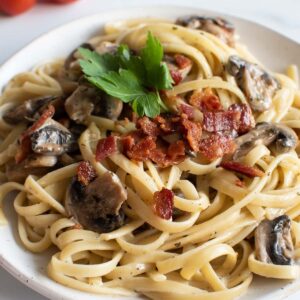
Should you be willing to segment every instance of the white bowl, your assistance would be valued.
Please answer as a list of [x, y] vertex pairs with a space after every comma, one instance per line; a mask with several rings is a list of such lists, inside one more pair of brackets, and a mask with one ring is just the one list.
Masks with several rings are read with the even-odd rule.
[[[198, 9], [169, 6], [161, 6], [157, 7], [137, 8], [105, 12], [80, 19], [62, 26], [43, 35], [18, 52], [0, 67], [0, 91], [11, 77], [18, 73], [29, 69], [38, 63], [53, 58], [66, 56], [71, 50], [97, 33], [106, 22], [116, 20], [140, 17], [159, 17], [173, 19], [179, 16], [195, 14], [220, 15], [229, 20], [235, 25], [243, 43], [247, 44], [252, 53], [269, 68], [275, 71], [284, 71], [288, 64], [294, 63], [300, 68], [299, 44], [269, 29], [255, 23], [226, 15]], [[0, 227], [0, 265], [19, 280], [41, 294], [52, 299], [88, 300], [95, 299], [116, 299], [116, 297], [105, 296], [85, 293], [65, 287], [51, 280], [46, 273], [46, 267], [49, 261], [51, 253], [37, 254], [30, 253], [23, 248], [18, 237], [17, 230], [16, 214], [13, 209], [11, 201], [5, 201], [4, 206], [5, 213], [9, 221], [10, 225]], [[244, 300], [251, 299], [282, 299], [300, 289], [300, 281], [290, 282], [256, 277], [247, 294], [241, 298]], [[118, 299], [128, 300], [130, 298], [118, 297]]]

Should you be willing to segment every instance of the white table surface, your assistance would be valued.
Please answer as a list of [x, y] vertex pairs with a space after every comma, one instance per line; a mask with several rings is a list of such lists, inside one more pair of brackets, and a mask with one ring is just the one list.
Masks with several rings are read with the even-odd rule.
[[[81, 0], [75, 4], [62, 6], [53, 5], [43, 2], [25, 14], [12, 18], [0, 16], [0, 64], [2, 63], [14, 53], [36, 37], [44, 33], [57, 26], [77, 18], [106, 10], [125, 7], [135, 7], [143, 5], [168, 4], [188, 6], [196, 6], [205, 9], [218, 11], [234, 15], [255, 21], [278, 31], [299, 42], [300, 42], [300, 0], [253, 0], [249, 1], [237, 0], [191, 0], [187, 1], [179, 0]], [[0, 299], [11, 300], [41, 300], [46, 299], [23, 285], [16, 280], [4, 270], [0, 268]], [[288, 300], [295, 300], [300, 299], [300, 290], [299, 293], [289, 297]]]

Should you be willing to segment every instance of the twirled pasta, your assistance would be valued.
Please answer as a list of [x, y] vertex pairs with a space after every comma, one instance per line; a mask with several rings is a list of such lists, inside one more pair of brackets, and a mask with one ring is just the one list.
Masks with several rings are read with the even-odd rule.
[[[244, 186], [236, 186], [238, 178], [234, 173], [217, 167], [222, 159], [217, 159], [209, 163], [202, 163], [195, 158], [188, 158], [179, 164], [165, 169], [157, 168], [153, 162], [138, 163], [117, 152], [101, 163], [95, 160], [95, 141], [106, 136], [108, 131], [125, 133], [131, 130], [133, 124], [125, 125], [99, 116], [91, 116], [86, 130], [82, 133], [79, 142], [82, 159], [90, 162], [98, 175], [110, 169], [117, 175], [129, 194], [124, 210], [130, 221], [117, 230], [100, 234], [77, 227], [74, 219], [68, 218], [64, 204], [65, 194], [78, 166], [77, 162], [50, 172], [42, 177], [29, 175], [24, 184], [6, 182], [0, 186], [1, 202], [10, 191], [17, 190], [14, 206], [18, 216], [18, 232], [24, 247], [33, 252], [42, 252], [53, 245], [59, 250], [49, 260], [48, 275], [61, 284], [80, 290], [94, 293], [126, 296], [142, 294], [152, 299], [232, 299], [246, 292], [254, 274], [278, 279], [294, 279], [299, 277], [299, 265], [285, 266], [269, 264], [257, 260], [250, 237], [261, 220], [273, 218], [284, 213], [292, 219], [292, 231], [296, 258], [300, 252], [300, 163], [297, 150], [274, 156], [265, 145], [257, 145], [242, 159], [247, 165], [260, 167], [265, 174], [262, 178], [247, 179]], [[89, 42], [96, 48], [104, 41], [124, 43], [137, 52], [145, 43], [147, 32], [151, 31], [162, 43], [165, 53], [180, 53], [188, 57], [195, 63], [195, 67], [188, 79], [168, 91], [168, 95], [178, 95], [205, 88], [215, 89], [225, 109], [234, 103], [247, 103], [246, 97], [232, 78], [221, 76], [223, 66], [231, 55], [237, 55], [249, 61], [256, 62], [251, 54], [241, 44], [232, 49], [212, 34], [175, 25], [171, 22], [142, 19], [107, 24], [102, 35], [92, 38]], [[63, 88], [57, 79], [57, 75], [64, 63], [58, 60], [41, 65], [30, 71], [17, 75], [9, 82], [1, 96], [0, 117], [0, 134], [3, 140], [0, 146], [0, 163], [3, 167], [16, 154], [18, 137], [25, 129], [24, 125], [12, 126], [3, 119], [3, 114], [12, 107], [32, 97], [63, 94]], [[282, 85], [273, 98], [271, 108], [254, 116], [257, 122], [280, 122], [294, 129], [300, 129], [300, 96], [298, 72], [296, 66], [289, 66], [286, 74], [273, 74]], [[174, 207], [184, 212], [184, 216], [171, 220], [162, 219], [154, 213], [150, 204], [153, 194], [163, 188], [178, 189], [182, 192], [174, 197]], [[197, 180], [192, 182], [183, 176], [187, 173], [195, 175]], [[140, 234], [137, 229], [146, 224], [150, 225]], [[1, 223], [5, 223], [5, 217], [1, 211]], [[213, 196], [209, 190], [215, 191]]]

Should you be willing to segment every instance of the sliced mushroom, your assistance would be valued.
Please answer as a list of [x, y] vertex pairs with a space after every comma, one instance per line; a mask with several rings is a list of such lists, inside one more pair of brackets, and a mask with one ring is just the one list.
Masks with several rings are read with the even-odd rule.
[[94, 50], [100, 54], [110, 53], [112, 54], [116, 52], [118, 48], [119, 45], [118, 44], [107, 41], [102, 41]]
[[231, 75], [235, 77], [237, 83], [240, 88], [246, 96], [252, 109], [261, 112], [267, 110], [272, 104], [272, 98], [280, 86], [278, 81], [274, 78], [268, 73], [257, 65], [249, 62], [237, 56], [230, 56], [227, 66], [227, 70]]
[[283, 215], [278, 217], [271, 221], [269, 220], [265, 220], [260, 223], [255, 232], [255, 243], [256, 255], [257, 259], [265, 263], [270, 263], [278, 265], [291, 265], [293, 262], [292, 258], [294, 249], [292, 241], [290, 229], [291, 227], [291, 220], [287, 215]]
[[216, 36], [230, 46], [234, 46], [234, 36], [235, 28], [231, 23], [226, 20], [219, 17], [194, 16], [188, 16], [190, 17], [180, 18], [176, 21], [176, 24], [193, 29], [206, 31]]
[[111, 172], [107, 172], [99, 176], [93, 181], [86, 186], [82, 184], [75, 178], [73, 179], [66, 196], [66, 200], [65, 204], [68, 214], [73, 217], [86, 229], [95, 231], [100, 233], [105, 232], [109, 232], [122, 226], [125, 220], [125, 216], [121, 206], [127, 198], [127, 194], [117, 176]]
[[265, 146], [269, 146], [273, 153], [278, 154], [284, 153], [288, 152], [292, 150], [297, 146], [298, 140], [297, 134], [289, 127], [282, 124], [267, 122], [257, 123], [256, 127], [247, 133], [239, 137], [235, 140], [237, 146], [237, 150], [234, 154], [234, 158], [235, 160], [245, 155], [252, 149], [256, 146], [260, 144], [264, 144]]
[[117, 99], [103, 93], [98, 89], [92, 86], [87, 83], [82, 83], [65, 102], [65, 108], [70, 118], [77, 123], [85, 123], [90, 115], [92, 114], [105, 117], [114, 120], [118, 118], [121, 113], [123, 106], [123, 102]]
[[35, 175], [40, 176], [44, 175], [50, 171], [56, 165], [57, 161], [57, 156], [48, 156], [33, 154], [31, 154], [27, 159], [22, 162], [17, 164], [13, 161], [6, 164], [5, 174], [9, 181], [21, 182], [22, 184], [28, 175]]
[[34, 155], [30, 155], [25, 161], [24, 169], [25, 167], [25, 169], [45, 167], [52, 167], [56, 164], [58, 160], [57, 156], [46, 155], [32, 154]]
[[82, 73], [80, 66], [78, 62], [79, 55], [78, 54], [78, 50], [79, 48], [83, 48], [91, 50], [93, 50], [93, 48], [91, 44], [87, 43], [84, 43], [72, 51], [66, 59], [64, 65], [64, 69], [66, 72], [65, 76], [66, 75], [70, 80], [76, 81], [81, 77]]
[[71, 152], [77, 150], [77, 145], [76, 141], [70, 131], [59, 123], [51, 119], [50, 119], [45, 122], [45, 124], [37, 130], [30, 136], [32, 148], [33, 151], [38, 154], [49, 155], [60, 155], [66, 152]]
[[48, 105], [58, 99], [58, 97], [54, 96], [48, 96], [34, 99], [30, 99], [26, 101], [22, 104], [9, 110], [3, 115], [3, 119], [8, 123], [13, 124], [15, 124], [26, 121], [31, 121], [37, 117], [36, 114], [37, 114], [41, 111]]

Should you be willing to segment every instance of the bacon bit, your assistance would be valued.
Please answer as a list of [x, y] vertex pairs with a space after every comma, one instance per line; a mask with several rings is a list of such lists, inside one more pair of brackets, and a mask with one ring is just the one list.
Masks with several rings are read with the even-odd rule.
[[240, 113], [239, 123], [238, 128], [238, 133], [242, 134], [246, 133], [253, 128], [254, 128], [255, 124], [255, 122], [254, 118], [252, 114], [251, 108], [246, 104], [234, 104], [230, 106], [228, 110], [231, 111], [235, 111]]
[[127, 152], [131, 150], [135, 143], [135, 141], [133, 137], [131, 136], [133, 135], [128, 135], [124, 137], [123, 137], [121, 141], [122, 143], [123, 149], [123, 153], [127, 154]]
[[173, 161], [177, 161], [179, 159], [184, 159], [185, 155], [185, 147], [184, 142], [180, 140], [181, 141], [177, 141], [169, 145], [167, 152], [168, 157]]
[[156, 215], [163, 219], [169, 220], [172, 217], [174, 204], [174, 194], [171, 190], [164, 188], [160, 191], [158, 191], [154, 193], [153, 199], [154, 203], [153, 208]]
[[201, 138], [202, 132], [202, 128], [200, 123], [198, 122], [193, 122], [183, 117], [182, 124], [185, 130], [186, 138], [192, 150], [198, 152], [199, 150], [199, 143]]
[[15, 155], [15, 162], [18, 164], [25, 160], [30, 153], [31, 151], [31, 141], [29, 136], [25, 136], [20, 142], [20, 146], [18, 147], [17, 152]]
[[160, 116], [155, 117], [154, 121], [155, 121], [161, 130], [166, 134], [170, 134], [176, 131], [176, 121], [178, 121], [180, 120], [179, 116], [175, 121], [175, 118], [169, 118], [167, 119], [159, 115]]
[[150, 120], [148, 117], [144, 116], [144, 117], [138, 119], [136, 124], [138, 129], [141, 129], [143, 133], [150, 136], [155, 137], [159, 134], [159, 129], [156, 123]]
[[221, 103], [218, 97], [214, 94], [210, 88], [207, 88], [202, 91], [195, 91], [190, 98], [189, 101], [190, 104], [198, 108], [203, 112], [210, 111], [219, 111], [223, 108]]
[[96, 149], [96, 161], [100, 161], [106, 158], [115, 152], [116, 152], [117, 148], [116, 139], [114, 136], [109, 136], [109, 137], [101, 139], [98, 141]]
[[190, 59], [183, 55], [179, 54], [175, 54], [174, 57], [176, 63], [179, 68], [182, 69], [186, 68], [192, 65], [192, 61]]
[[213, 134], [206, 138], [200, 141], [199, 146], [199, 150], [207, 159], [212, 160], [223, 156], [226, 154], [231, 154], [235, 152], [236, 146], [232, 138], [228, 136], [217, 134]]
[[244, 188], [245, 186], [245, 185], [244, 181], [242, 181], [239, 179], [238, 178], [235, 182], [235, 184], [236, 186]]
[[231, 161], [225, 161], [220, 164], [221, 167], [228, 170], [237, 172], [242, 174], [246, 176], [251, 178], [256, 177], [260, 177], [264, 176], [264, 172], [259, 169], [258, 168], [246, 165], [239, 162]]
[[81, 183], [86, 186], [97, 177], [96, 173], [89, 161], [83, 161], [81, 162], [80, 162], [77, 168], [77, 180]]
[[147, 136], [127, 150], [126, 155], [130, 158], [137, 161], [145, 161], [149, 159], [152, 151], [155, 150], [156, 146], [154, 138], [150, 136]]
[[174, 85], [178, 85], [182, 80], [183, 78], [181, 73], [177, 70], [170, 70], [170, 74], [173, 80], [174, 84]]
[[193, 119], [194, 117], [194, 111], [193, 107], [187, 104], [181, 104], [180, 107], [180, 111], [185, 114], [186, 114], [189, 119]]
[[45, 110], [44, 111], [39, 119], [30, 127], [25, 131], [22, 134], [20, 138], [21, 141], [28, 136], [29, 136], [38, 129], [50, 118], [52, 118], [55, 112], [55, 109], [53, 105], [49, 105], [47, 109]]
[[240, 112], [236, 111], [226, 111], [224, 112], [204, 112], [203, 117], [203, 129], [204, 129], [209, 132], [229, 131], [236, 130], [239, 128], [239, 122], [241, 114]]
[[[160, 167], [163, 168], [178, 164], [182, 162], [185, 158], [185, 152], [182, 156], [182, 151], [179, 145], [175, 146], [178, 147], [174, 153], [173, 155], [169, 155], [169, 153], [172, 149], [172, 147], [175, 151], [174, 147], [176, 147], [171, 145], [167, 149], [163, 147], [158, 147], [152, 151], [150, 155], [150, 159]], [[168, 149], [171, 147], [171, 150]]]

